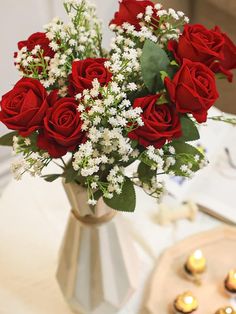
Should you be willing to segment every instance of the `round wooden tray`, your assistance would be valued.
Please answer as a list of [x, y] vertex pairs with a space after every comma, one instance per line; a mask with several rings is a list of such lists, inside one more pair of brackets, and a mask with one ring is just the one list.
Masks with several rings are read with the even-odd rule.
[[[214, 314], [219, 307], [230, 305], [230, 299], [225, 292], [223, 282], [229, 270], [236, 267], [236, 227], [221, 227], [211, 231], [205, 232], [186, 239], [180, 242], [166, 251], [159, 260], [156, 268], [151, 278], [151, 282], [147, 292], [147, 297], [145, 301], [145, 305], [141, 313], [144, 314], [169, 314], [173, 313], [172, 306], [175, 297], [185, 291], [192, 291], [199, 300], [199, 308], [196, 314]], [[197, 249], [201, 249], [206, 257], [208, 266], [207, 271], [204, 276], [202, 286], [197, 286], [186, 278], [183, 270], [183, 266], [189, 255]]]

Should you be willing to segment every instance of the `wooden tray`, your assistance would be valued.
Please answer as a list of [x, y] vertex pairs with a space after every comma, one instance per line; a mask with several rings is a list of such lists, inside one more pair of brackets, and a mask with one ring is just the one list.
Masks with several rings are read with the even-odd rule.
[[[147, 297], [145, 301], [145, 305], [141, 313], [144, 314], [171, 314], [173, 301], [178, 294], [190, 290], [195, 294], [199, 301], [199, 308], [196, 314], [214, 314], [219, 307], [230, 305], [230, 300], [224, 290], [223, 282], [229, 270], [236, 267], [236, 227], [221, 227], [211, 231], [205, 232], [186, 239], [180, 242], [166, 251], [161, 257], [155, 270], [152, 275], [150, 285], [147, 292]], [[197, 286], [184, 277], [183, 266], [188, 256], [197, 249], [202, 250], [207, 259], [208, 268], [203, 280], [202, 286]]]

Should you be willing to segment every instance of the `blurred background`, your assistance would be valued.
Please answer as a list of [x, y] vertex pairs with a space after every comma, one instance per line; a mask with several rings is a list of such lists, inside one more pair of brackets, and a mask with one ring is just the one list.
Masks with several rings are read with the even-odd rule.
[[[31, 34], [37, 31], [42, 31], [42, 26], [50, 21], [55, 16], [64, 16], [62, 0], [7, 0], [0, 0], [0, 74], [0, 96], [7, 92], [15, 83], [19, 79], [18, 74], [13, 65], [13, 54], [17, 47], [17, 42], [26, 38]], [[192, 23], [201, 23], [208, 27], [212, 27], [218, 24], [236, 42], [236, 35], [235, 29], [236, 19], [236, 0], [163, 0], [162, 2], [166, 8], [171, 7], [185, 12], [191, 19]], [[228, 82], [222, 80], [218, 82], [221, 97], [215, 106], [226, 112], [236, 113], [236, 103], [235, 105], [236, 93], [235, 82], [228, 84]], [[104, 20], [104, 45], [108, 48], [111, 35], [107, 28], [108, 23], [118, 6], [118, 0], [90, 0], [97, 4], [99, 17]], [[0, 148], [0, 194], [6, 184], [9, 177], [9, 159], [11, 155], [9, 150], [5, 148]], [[2, 124], [0, 127], [0, 135], [4, 134], [5, 130]]]

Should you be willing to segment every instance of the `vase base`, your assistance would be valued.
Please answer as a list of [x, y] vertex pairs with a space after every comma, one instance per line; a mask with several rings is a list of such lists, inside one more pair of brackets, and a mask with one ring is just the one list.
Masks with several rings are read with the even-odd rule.
[[101, 225], [87, 226], [80, 223], [71, 212], [61, 251], [57, 275], [57, 279], [64, 296], [74, 313], [79, 314], [110, 314], [117, 313], [131, 297], [138, 286], [138, 276], [139, 262], [133, 241], [125, 228], [121, 216], [117, 215], [114, 219]]

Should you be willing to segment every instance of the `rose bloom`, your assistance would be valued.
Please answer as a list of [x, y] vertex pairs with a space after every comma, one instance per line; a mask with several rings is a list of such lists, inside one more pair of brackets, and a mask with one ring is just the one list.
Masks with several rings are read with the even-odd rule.
[[196, 24], [197, 25], [191, 25], [187, 24], [184, 28], [183, 34], [180, 36], [179, 41], [173, 41], [173, 40], [168, 43], [168, 49], [173, 53], [176, 60], [182, 65], [183, 59], [188, 59], [194, 62], [200, 62], [208, 66], [209, 66], [216, 60], [223, 60], [224, 56], [222, 50], [225, 42], [223, 37], [221, 33], [217, 29], [211, 30], [206, 29], [204, 26]]
[[77, 61], [72, 62], [72, 73], [69, 77], [69, 95], [73, 96], [79, 93], [83, 92], [84, 89], [92, 89], [92, 81], [96, 78], [102, 87], [103, 86], [107, 85], [111, 79], [112, 75], [105, 67], [104, 62], [108, 60], [103, 58], [97, 58], [93, 59], [89, 57], [88, 59]]
[[15, 86], [13, 89], [3, 96], [0, 105], [1, 109], [0, 114], [0, 121], [2, 122], [10, 129], [18, 131], [21, 136], [27, 136], [42, 126], [45, 113], [48, 107], [47, 100], [46, 102], [47, 94], [46, 90], [38, 80], [30, 78], [22, 78]]
[[44, 127], [40, 133], [38, 137], [37, 144], [39, 148], [44, 150], [48, 152], [52, 158], [58, 158], [63, 156], [69, 151], [74, 151], [78, 145], [85, 141], [85, 134], [82, 130], [82, 121], [80, 115], [78, 111], [78, 104], [74, 98], [64, 97], [66, 98], [58, 98], [57, 91], [53, 91], [48, 98], [48, 102], [50, 107], [47, 111], [46, 115], [44, 119]]
[[156, 148], [161, 148], [166, 142], [182, 136], [181, 124], [180, 121], [179, 116], [174, 106], [170, 104], [157, 104], [157, 100], [162, 96], [158, 94], [135, 99], [133, 106], [134, 108], [141, 107], [143, 111], [141, 115], [144, 123], [144, 126], [139, 127], [133, 131], [128, 134], [129, 138], [136, 140], [140, 143], [139, 144], [145, 147], [152, 145]]
[[175, 104], [177, 111], [181, 113], [189, 113], [193, 115], [196, 120], [200, 123], [205, 122], [207, 118], [207, 113], [210, 108], [215, 102], [219, 96], [216, 86], [215, 75], [208, 67], [203, 64], [198, 62], [194, 62], [184, 59], [182, 66], [176, 74], [173, 79], [167, 78], [165, 80], [165, 84], [171, 100], [173, 104]]
[[154, 8], [154, 3], [151, 1], [145, 0], [147, 1], [137, 0], [124, 0], [120, 2], [119, 11], [115, 13], [115, 17], [111, 20], [110, 24], [114, 24], [118, 26], [122, 26], [123, 23], [128, 23], [134, 26], [136, 30], [140, 30], [141, 28], [140, 24], [141, 20], [136, 17], [140, 13], [145, 13], [146, 7], [150, 6]]
[[43, 55], [52, 58], [54, 57], [55, 53], [50, 47], [49, 45], [50, 43], [49, 39], [47, 38], [45, 33], [39, 32], [32, 34], [28, 39], [24, 41], [20, 41], [18, 44], [18, 49], [20, 50], [24, 47], [26, 47], [28, 51], [32, 51], [35, 47], [36, 45], [40, 45], [41, 49], [44, 51]]
[[216, 73], [222, 73], [227, 77], [230, 82], [232, 82], [233, 78], [233, 74], [232, 74], [231, 70], [236, 69], [236, 46], [226, 34], [221, 32], [220, 28], [216, 26], [215, 30], [222, 34], [222, 35], [224, 39], [224, 44], [222, 48], [223, 58], [223, 60], [218, 61], [220, 62], [215, 62], [211, 65], [211, 69]]

